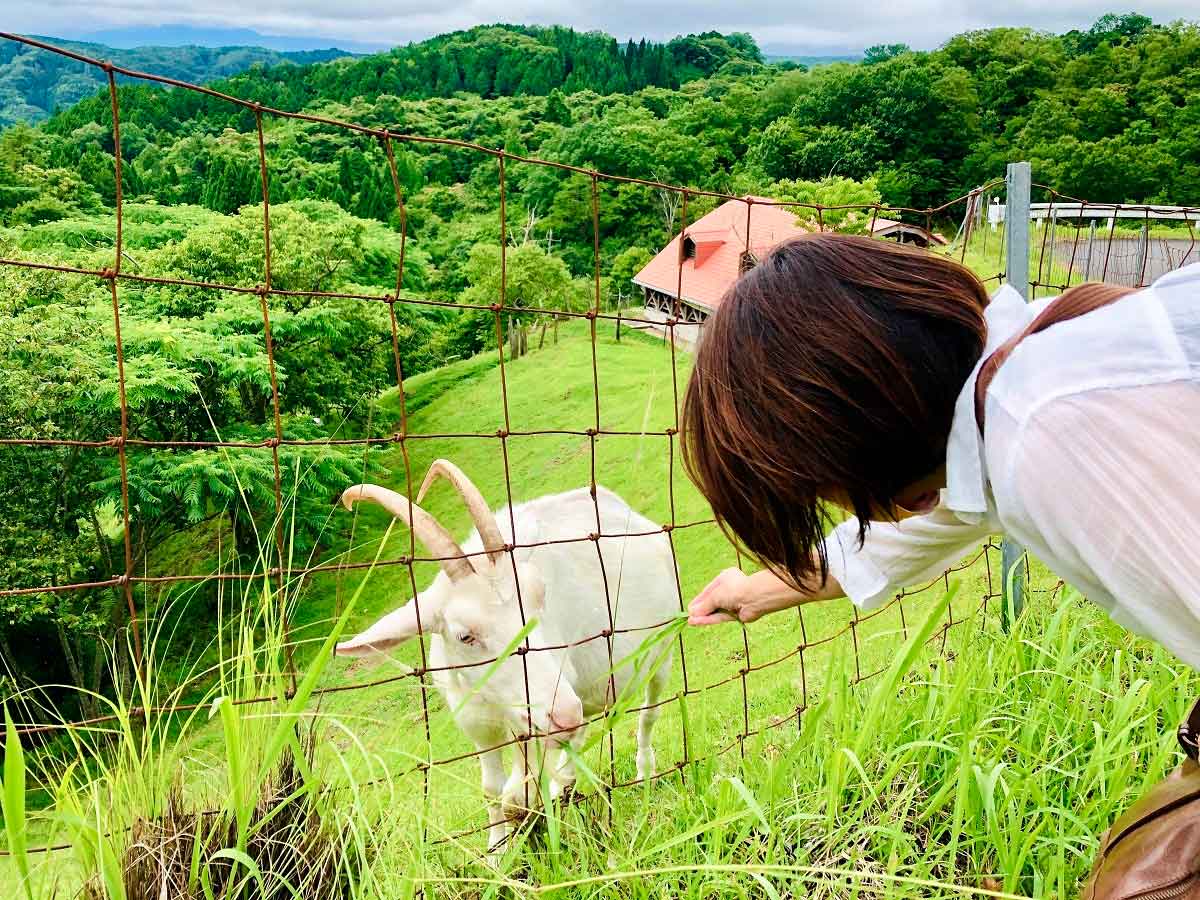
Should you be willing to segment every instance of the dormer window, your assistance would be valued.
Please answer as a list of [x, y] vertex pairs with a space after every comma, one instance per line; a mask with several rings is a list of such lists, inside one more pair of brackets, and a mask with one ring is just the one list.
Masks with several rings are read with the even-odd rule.
[[694, 259], [696, 256], [696, 242], [690, 237], [685, 236], [683, 240], [683, 255], [685, 259]]

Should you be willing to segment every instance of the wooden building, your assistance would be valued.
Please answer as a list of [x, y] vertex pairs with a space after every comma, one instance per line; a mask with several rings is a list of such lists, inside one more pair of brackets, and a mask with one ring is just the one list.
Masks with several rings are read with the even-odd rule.
[[796, 223], [796, 214], [790, 208], [775, 206], [767, 198], [753, 197], [750, 203], [740, 200], [729, 200], [699, 219], [670, 241], [632, 280], [642, 290], [647, 313], [652, 317], [669, 317], [673, 312], [677, 292], [680, 300], [679, 321], [699, 325], [716, 309], [725, 293], [741, 274], [778, 243], [807, 231]]
[[[685, 333], [694, 330], [697, 334], [687, 336], [691, 341], [698, 338], [699, 327], [719, 305], [723, 297], [739, 276], [779, 243], [809, 231], [798, 223], [794, 209], [776, 205], [766, 198], [751, 197], [749, 203], [743, 200], [729, 200], [695, 222], [671, 241], [631, 279], [642, 290], [647, 319], [664, 321], [674, 314], [677, 295], [679, 299], [678, 322]], [[876, 217], [871, 232], [874, 237], [927, 247], [931, 244], [946, 245], [946, 238], [910, 223]]]

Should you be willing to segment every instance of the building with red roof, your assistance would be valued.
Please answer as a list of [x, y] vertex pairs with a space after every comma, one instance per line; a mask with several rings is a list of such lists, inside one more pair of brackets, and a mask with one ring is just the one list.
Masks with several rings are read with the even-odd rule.
[[702, 323], [719, 305], [723, 297], [739, 276], [778, 243], [809, 231], [797, 223], [797, 217], [789, 207], [777, 206], [768, 198], [751, 197], [727, 201], [689, 226], [666, 245], [632, 280], [643, 290], [646, 309], [671, 315], [677, 296], [681, 299], [679, 317], [682, 322]]

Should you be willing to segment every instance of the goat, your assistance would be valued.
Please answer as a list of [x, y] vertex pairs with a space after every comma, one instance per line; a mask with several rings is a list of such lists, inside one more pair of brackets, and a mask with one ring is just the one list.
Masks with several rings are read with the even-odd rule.
[[[668, 537], [611, 491], [597, 486], [594, 500], [588, 488], [543, 497], [493, 513], [475, 485], [452, 462], [435, 460], [418, 492], [418, 503], [439, 475], [451, 481], [463, 500], [477, 528], [461, 547], [438, 521], [404, 496], [374, 484], [355, 485], [341, 495], [348, 510], [358, 500], [373, 500], [406, 524], [439, 561], [442, 570], [419, 596], [335, 648], [338, 655], [363, 656], [390, 649], [422, 632], [429, 636], [429, 668], [460, 729], [480, 751], [482, 786], [488, 805], [489, 846], [494, 852], [508, 839], [509, 825], [529, 808], [529, 785], [537, 779], [524, 743], [514, 748], [516, 759], [506, 781], [503, 744], [537, 731], [545, 750], [568, 743], [580, 747], [587, 718], [607, 710], [638, 672], [646, 676], [645, 705], [639, 715], [636, 764], [639, 780], [656, 771], [651, 735], [659, 710], [654, 707], [670, 674], [671, 653], [668, 641], [648, 653], [649, 661], [622, 665], [657, 629], [678, 614], [676, 575]], [[551, 774], [552, 797], [573, 785], [576, 775], [565, 748]], [[530, 652], [512, 653], [492, 670], [489, 661], [499, 657], [524, 629], [521, 607], [527, 620], [538, 620], [526, 637]], [[639, 536], [588, 538], [596, 533]]]

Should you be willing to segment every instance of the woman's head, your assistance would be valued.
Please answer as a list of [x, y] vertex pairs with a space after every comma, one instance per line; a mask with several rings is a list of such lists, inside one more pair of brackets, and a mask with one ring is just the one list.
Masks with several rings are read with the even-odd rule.
[[[987, 292], [972, 272], [948, 258], [870, 238], [816, 233], [781, 244], [732, 287], [706, 325], [684, 401], [682, 444], [686, 469], [709, 500], [720, 523], [753, 554], [780, 574], [799, 580], [814, 570], [810, 554], [829, 525], [825, 504], [833, 500], [850, 507], [864, 524], [873, 515], [890, 513], [900, 492], [942, 467], [956, 399], [984, 347]], [[823, 577], [827, 567], [823, 555], [818, 562]]]

